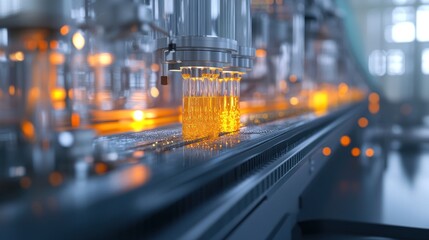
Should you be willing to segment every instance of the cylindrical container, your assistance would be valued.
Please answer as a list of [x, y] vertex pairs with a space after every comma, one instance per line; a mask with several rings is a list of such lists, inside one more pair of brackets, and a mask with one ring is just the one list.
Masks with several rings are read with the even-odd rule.
[[240, 108], [239, 104], [240, 94], [240, 81], [243, 73], [239, 72], [232, 72], [224, 71], [221, 75], [219, 80], [220, 84], [220, 95], [219, 99], [220, 109], [220, 131], [225, 133], [238, 131], [240, 127]]
[[189, 140], [209, 137], [210, 138], [217, 137], [220, 132], [220, 118], [219, 93], [219, 77], [221, 70], [217, 68], [197, 67], [191, 67], [187, 68], [182, 68], [183, 86], [183, 102], [182, 125], [183, 137], [185, 140]]

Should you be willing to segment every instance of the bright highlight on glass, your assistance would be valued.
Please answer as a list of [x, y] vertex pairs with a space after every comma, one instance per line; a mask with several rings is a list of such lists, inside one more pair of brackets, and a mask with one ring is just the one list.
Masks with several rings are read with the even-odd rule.
[[73, 46], [78, 50], [80, 50], [84, 48], [85, 44], [85, 39], [82, 34], [81, 32], [77, 32], [73, 35], [72, 40]]

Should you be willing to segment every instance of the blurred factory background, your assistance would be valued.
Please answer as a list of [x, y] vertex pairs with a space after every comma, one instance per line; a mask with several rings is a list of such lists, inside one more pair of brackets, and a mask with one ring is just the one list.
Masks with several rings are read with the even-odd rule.
[[23, 0], [0, 0], [0, 239], [427, 239], [429, 230], [429, 122], [429, 0]]

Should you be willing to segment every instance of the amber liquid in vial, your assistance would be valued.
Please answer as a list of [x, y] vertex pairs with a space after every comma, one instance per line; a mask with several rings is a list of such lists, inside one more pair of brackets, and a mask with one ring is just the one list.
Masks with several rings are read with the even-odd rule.
[[240, 118], [239, 97], [237, 96], [222, 96], [220, 97], [219, 98], [219, 102], [221, 106], [220, 116], [221, 128], [221, 132], [231, 132], [238, 131], [240, 127]]
[[210, 138], [214, 138], [218, 136], [220, 132], [220, 107], [217, 92], [218, 94], [217, 87], [218, 75], [213, 71], [206, 68], [198, 78], [193, 78], [187, 71], [182, 71], [182, 76], [184, 80], [184, 84], [188, 85], [184, 88], [182, 122], [182, 135], [185, 140], [190, 140], [209, 137]]
[[223, 95], [219, 97], [219, 103], [221, 107], [220, 114], [221, 132], [234, 132], [239, 130], [240, 126], [240, 117], [239, 94], [239, 89], [241, 77], [241, 73], [235, 72], [222, 74], [224, 78], [220, 79], [221, 84], [221, 95]]

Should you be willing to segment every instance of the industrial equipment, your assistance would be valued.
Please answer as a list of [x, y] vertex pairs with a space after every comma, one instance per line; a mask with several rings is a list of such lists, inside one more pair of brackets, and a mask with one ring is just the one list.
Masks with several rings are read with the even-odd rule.
[[206, 239], [210, 238], [249, 239], [291, 239], [300, 235], [296, 231], [303, 193], [340, 144], [339, 139], [354, 130], [357, 120], [369, 114], [367, 106], [370, 89], [348, 43], [341, 11], [334, 1], [326, 0], [96, 0], [0, 0], [0, 239], [153, 239]]

